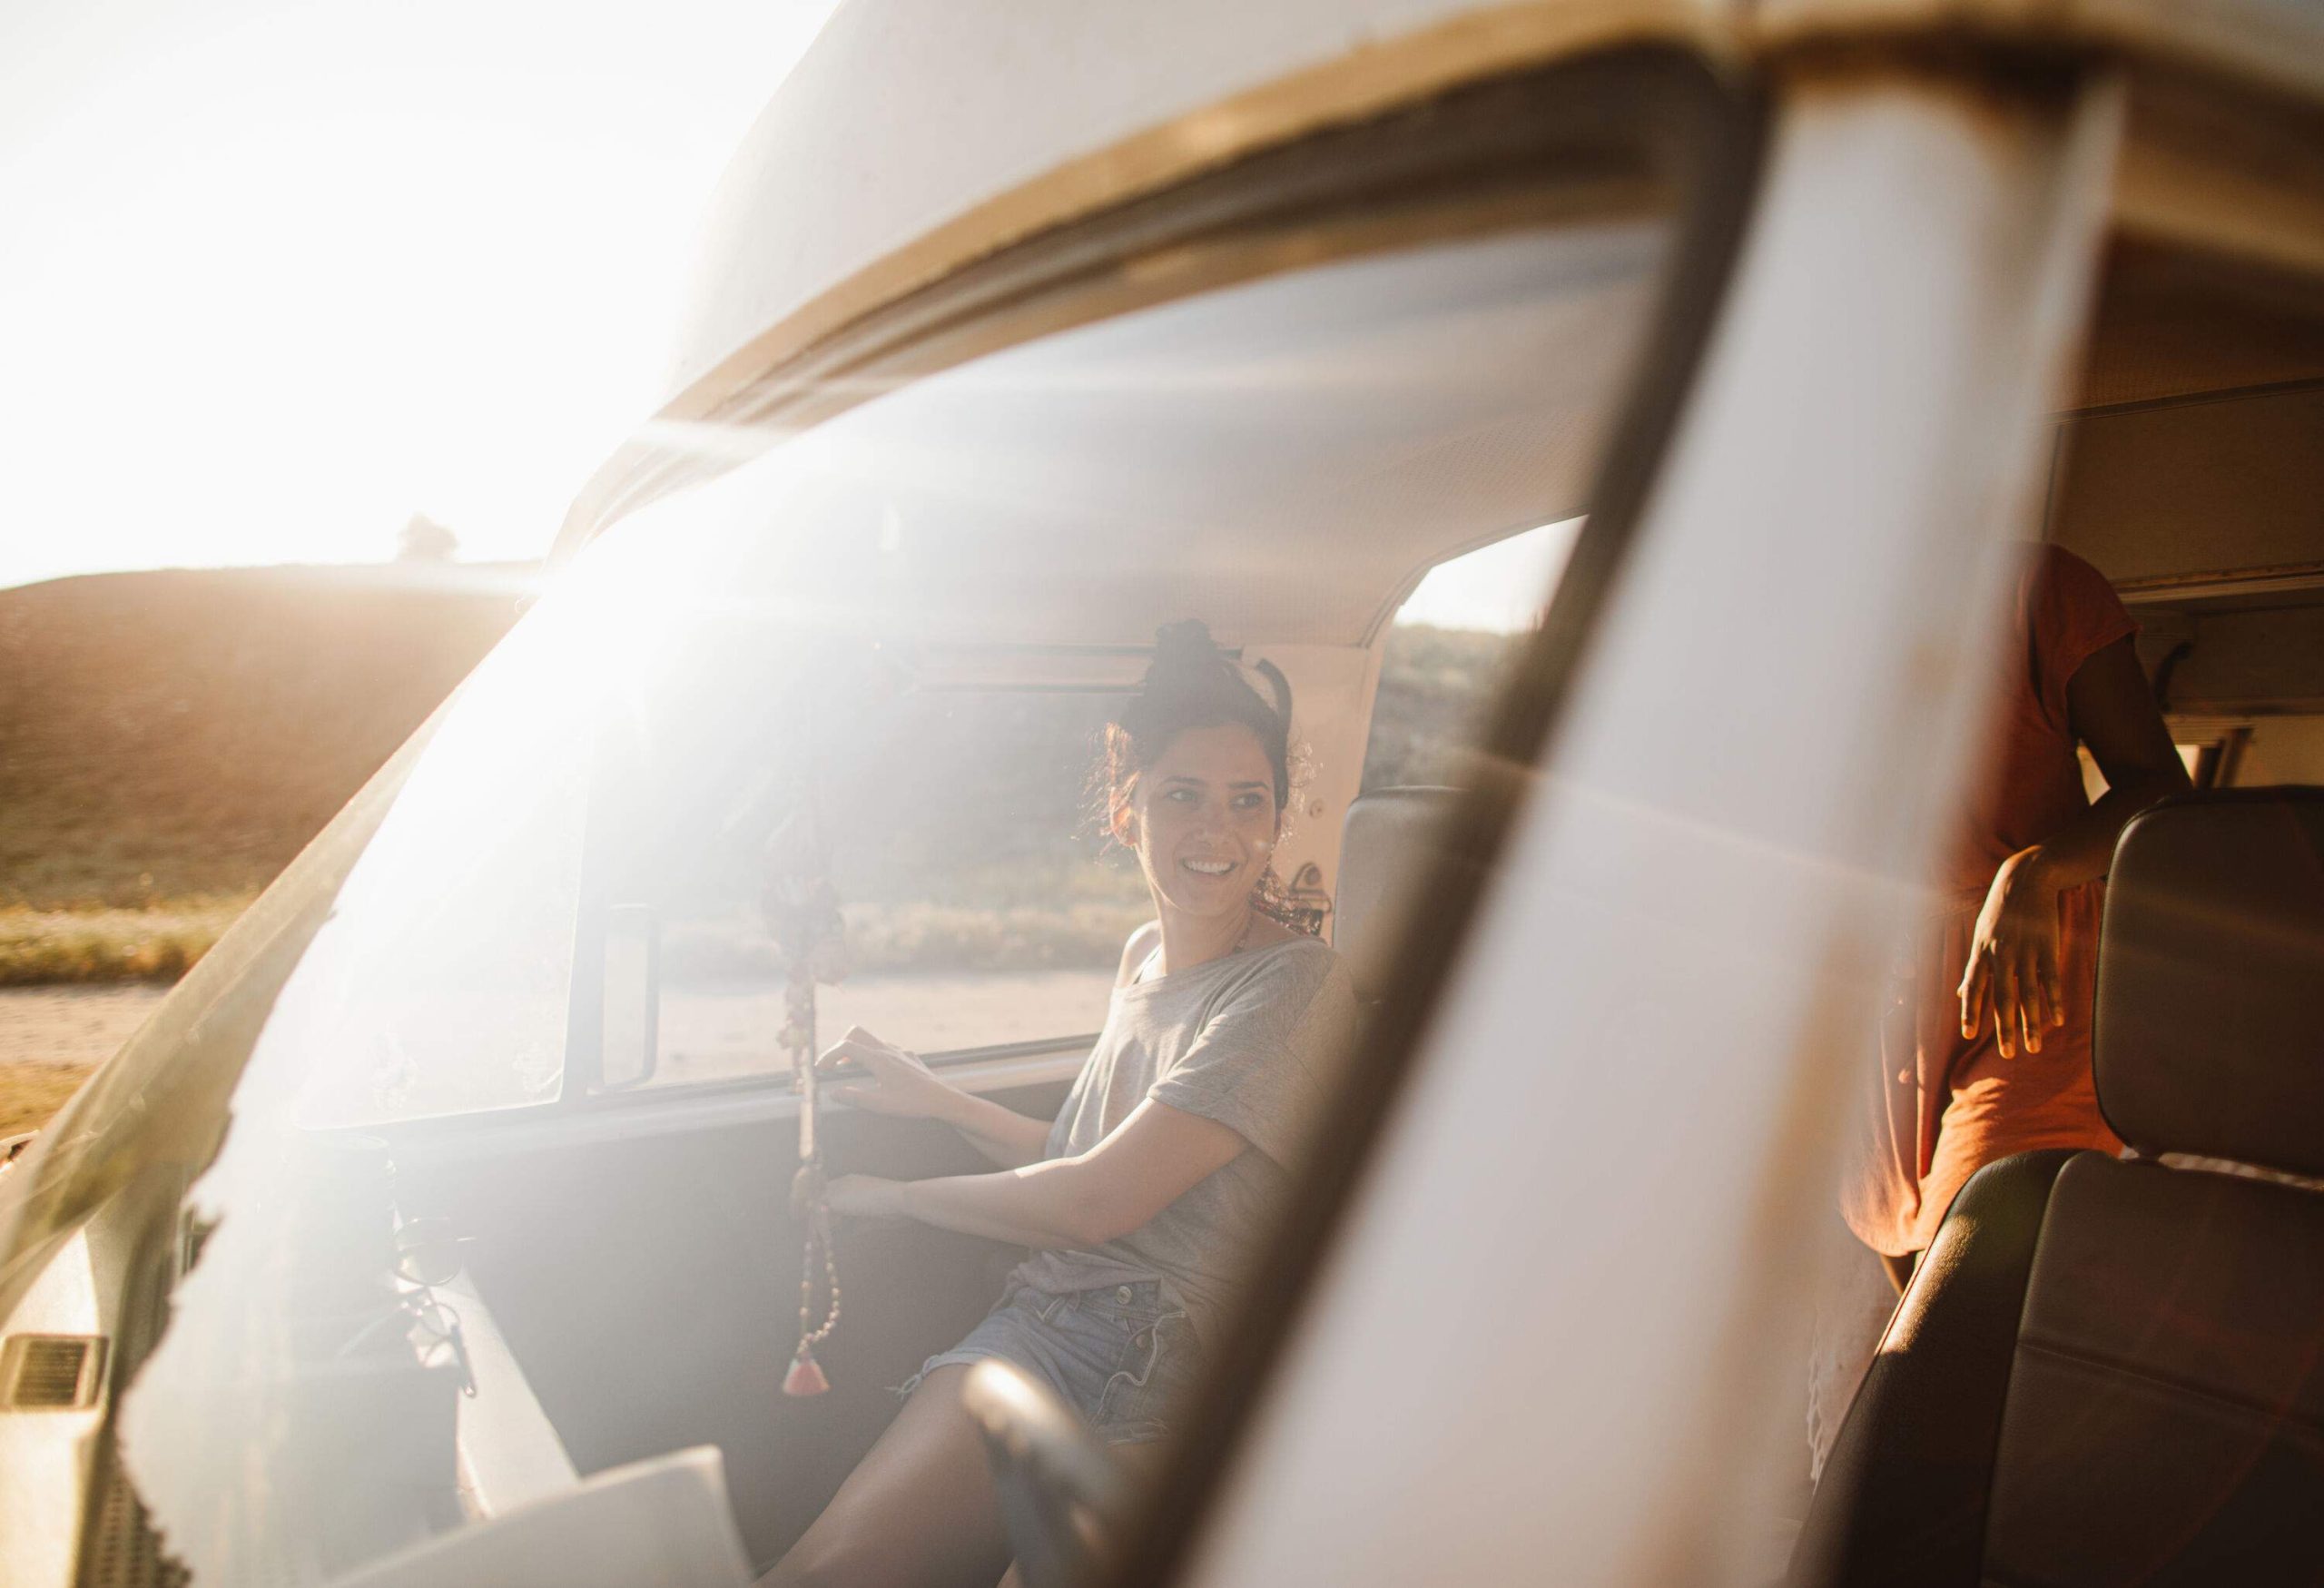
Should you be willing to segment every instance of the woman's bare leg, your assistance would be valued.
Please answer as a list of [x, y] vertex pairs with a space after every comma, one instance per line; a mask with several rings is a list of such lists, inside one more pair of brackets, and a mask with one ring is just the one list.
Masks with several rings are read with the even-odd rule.
[[796, 1544], [761, 1583], [763, 1588], [989, 1588], [1009, 1565], [1010, 1553], [980, 1435], [962, 1403], [960, 1386], [968, 1369], [951, 1365], [928, 1373], [901, 1412]]

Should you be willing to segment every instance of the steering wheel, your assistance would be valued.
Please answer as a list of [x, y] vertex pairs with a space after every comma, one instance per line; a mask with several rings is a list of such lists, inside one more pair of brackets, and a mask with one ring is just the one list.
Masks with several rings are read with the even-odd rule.
[[982, 1431], [1019, 1574], [1028, 1588], [1078, 1588], [1111, 1555], [1128, 1508], [1130, 1487], [1124, 1471], [1052, 1393], [1016, 1366], [992, 1357], [975, 1363], [962, 1386], [964, 1402]]

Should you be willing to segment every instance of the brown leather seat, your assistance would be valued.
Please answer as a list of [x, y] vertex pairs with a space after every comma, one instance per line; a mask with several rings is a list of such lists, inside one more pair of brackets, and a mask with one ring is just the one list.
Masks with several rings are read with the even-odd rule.
[[1793, 1567], [1798, 1583], [2009, 1588], [2324, 1584], [2324, 790], [2280, 789], [2187, 795], [2142, 814], [2124, 832], [2112, 872], [2101, 942], [2093, 1053], [2101, 1106], [2130, 1153], [2032, 1152], [1988, 1166], [1967, 1183], [1949, 1210], [1860, 1388], [1810, 1510]]

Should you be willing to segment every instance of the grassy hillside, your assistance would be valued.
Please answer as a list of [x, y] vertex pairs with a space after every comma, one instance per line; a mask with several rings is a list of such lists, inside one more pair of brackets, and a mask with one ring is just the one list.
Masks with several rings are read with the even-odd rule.
[[175, 974], [291, 857], [465, 675], [517, 616], [514, 583], [504, 569], [398, 567], [173, 571], [90, 576], [0, 591], [0, 982]]

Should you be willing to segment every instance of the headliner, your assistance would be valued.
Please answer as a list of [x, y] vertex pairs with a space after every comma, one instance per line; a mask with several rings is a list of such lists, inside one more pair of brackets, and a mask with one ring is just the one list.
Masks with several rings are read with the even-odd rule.
[[869, 630], [924, 645], [1111, 645], [1145, 643], [1160, 623], [1196, 614], [1228, 643], [1364, 645], [1426, 567], [1463, 549], [1579, 512], [1627, 371], [1641, 352], [1666, 228], [1635, 221], [1551, 226], [1345, 261], [1201, 294], [999, 352], [866, 402], [734, 475], [640, 513], [620, 534], [653, 537], [701, 518], [766, 545], [752, 579], [802, 607], [841, 611]]

